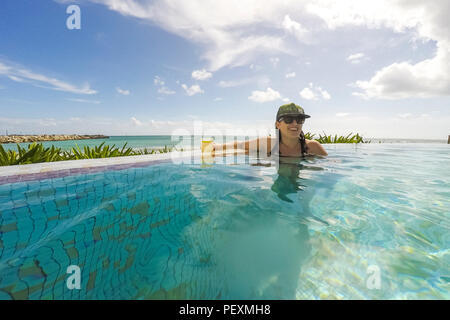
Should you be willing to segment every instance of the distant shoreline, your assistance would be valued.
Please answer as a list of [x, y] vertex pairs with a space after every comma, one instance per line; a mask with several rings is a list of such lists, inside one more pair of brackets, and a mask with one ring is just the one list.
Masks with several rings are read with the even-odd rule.
[[8, 135], [6, 136], [0, 136], [0, 144], [15, 143], [33, 142], [54, 141], [78, 140], [95, 139], [106, 139], [110, 136], [100, 135]]

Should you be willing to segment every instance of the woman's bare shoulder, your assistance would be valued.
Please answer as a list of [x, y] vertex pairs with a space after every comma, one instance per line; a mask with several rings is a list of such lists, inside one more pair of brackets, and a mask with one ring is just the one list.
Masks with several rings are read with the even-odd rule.
[[309, 152], [307, 153], [313, 154], [325, 156], [328, 155], [328, 154], [324, 148], [319, 142], [315, 140], [311, 140], [305, 139]]

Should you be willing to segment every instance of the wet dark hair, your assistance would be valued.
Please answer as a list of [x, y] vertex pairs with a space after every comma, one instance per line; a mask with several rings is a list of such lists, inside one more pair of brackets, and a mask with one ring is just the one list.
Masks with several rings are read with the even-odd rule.
[[[304, 134], [302, 130], [299, 136], [299, 140], [301, 148], [301, 156], [304, 157], [305, 157], [308, 151], [308, 148], [306, 144], [306, 139]], [[275, 123], [275, 128], [279, 131], [277, 131], [279, 146], [281, 143], [281, 133], [277, 127]], [[282, 153], [280, 152], [279, 152], [280, 154]]]

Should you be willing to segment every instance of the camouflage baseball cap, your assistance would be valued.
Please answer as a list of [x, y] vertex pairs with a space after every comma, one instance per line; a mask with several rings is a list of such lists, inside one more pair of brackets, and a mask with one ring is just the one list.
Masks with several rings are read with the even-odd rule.
[[276, 116], [277, 122], [281, 116], [290, 115], [301, 115], [305, 118], [310, 118], [310, 116], [305, 114], [303, 108], [293, 103], [288, 103], [290, 104], [287, 104], [280, 106]]

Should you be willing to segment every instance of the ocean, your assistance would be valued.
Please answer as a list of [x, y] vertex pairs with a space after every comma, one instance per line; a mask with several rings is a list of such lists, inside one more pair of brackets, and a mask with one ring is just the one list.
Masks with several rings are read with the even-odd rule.
[[[61, 141], [50, 141], [42, 142], [45, 147], [50, 147], [53, 145], [64, 150], [69, 150], [77, 145], [81, 148], [85, 146], [94, 147], [99, 145], [104, 142], [107, 145], [121, 147], [127, 142], [127, 146], [135, 149], [152, 148], [163, 148], [164, 146], [188, 149], [194, 147], [200, 147], [202, 136], [185, 136], [173, 137], [169, 135], [151, 135], [147, 136], [111, 136], [106, 139], [71, 140]], [[443, 139], [434, 140], [418, 139], [401, 139], [371, 138], [366, 139], [371, 141], [371, 143], [447, 143], [447, 140]], [[16, 144], [8, 143], [10, 144], [2, 144], [4, 150], [17, 149]], [[234, 136], [225, 136], [226, 142], [233, 141]], [[19, 143], [20, 146], [25, 147], [31, 143]], [[236, 140], [245, 140], [244, 136], [238, 136]], [[222, 143], [222, 137], [214, 139], [220, 143]]]

